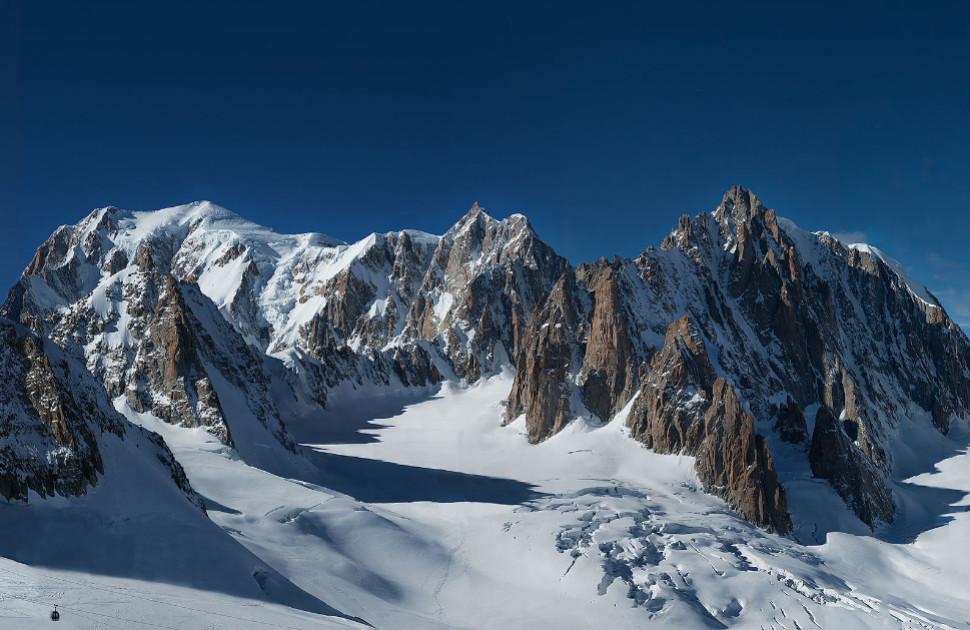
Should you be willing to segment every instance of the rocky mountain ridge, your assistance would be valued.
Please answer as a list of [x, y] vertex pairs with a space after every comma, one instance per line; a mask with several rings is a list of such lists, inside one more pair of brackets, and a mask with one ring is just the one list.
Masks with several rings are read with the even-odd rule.
[[[523, 419], [530, 442], [545, 440], [579, 417], [600, 424], [624, 412], [631, 435], [653, 450], [694, 455], [700, 481], [754, 523], [785, 533], [794, 527], [790, 507], [801, 500], [784, 486], [794, 466], [824, 480], [869, 527], [893, 520], [895, 453], [909, 421], [929, 423], [941, 432], [970, 413], [970, 343], [935, 298], [874, 247], [845, 245], [826, 233], [807, 233], [779, 217], [748, 191], [735, 186], [712, 213], [683, 218], [659, 247], [650, 247], [635, 259], [605, 259], [574, 267], [545, 244], [521, 214], [497, 221], [476, 205], [441, 237], [411, 230], [375, 234], [350, 245], [318, 234], [279, 235], [205, 201], [147, 213], [105, 208], [55, 232], [41, 248], [8, 299], [3, 311], [83, 359], [115, 399], [177, 425], [204, 427], [244, 453], [269, 438], [285, 450], [294, 448], [281, 417], [325, 408], [334, 396], [352, 397], [374, 389], [431, 386], [446, 379], [471, 383], [505, 368], [515, 372], [506, 418]], [[796, 462], [773, 457], [783, 445], [793, 446]]]

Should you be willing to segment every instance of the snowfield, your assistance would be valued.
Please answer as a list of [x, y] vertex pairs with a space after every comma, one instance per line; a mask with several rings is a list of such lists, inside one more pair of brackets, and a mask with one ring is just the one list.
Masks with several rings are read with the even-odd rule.
[[[604, 427], [577, 422], [537, 447], [526, 444], [521, 421], [501, 427], [503, 403], [512, 381], [507, 373], [467, 388], [448, 385], [419, 401], [387, 396], [329, 411], [327, 417], [291, 422], [291, 430], [309, 445], [290, 478], [247, 465], [206, 431], [175, 427], [114, 402], [131, 420], [162, 433], [206, 503], [210, 518], [244, 548], [222, 559], [213, 552], [197, 570], [214, 576], [211, 587], [175, 583], [159, 568], [159, 579], [134, 580], [108, 567], [93, 575], [0, 559], [0, 627], [46, 627], [50, 603], [60, 604], [65, 628], [292, 628], [363, 627], [353, 622], [291, 605], [298, 592], [378, 628], [788, 628], [970, 628], [970, 500], [970, 456], [965, 447], [930, 471], [909, 479], [906, 509], [899, 522], [872, 537], [832, 532], [822, 545], [805, 546], [742, 522], [721, 500], [701, 492], [690, 457], [653, 454], [625, 435], [622, 412]], [[239, 556], [264, 565], [297, 588], [246, 596], [240, 583], [230, 590]], [[213, 544], [212, 533], [198, 533], [183, 541], [139, 524], [136, 536], [165, 536], [169, 547]], [[15, 510], [55, 511], [57, 500], [32, 500], [29, 507], [2, 506], [4, 521]], [[97, 500], [112, 489], [99, 487], [87, 501], [92, 511], [109, 511]], [[925, 519], [942, 499], [950, 504], [931, 526]], [[178, 560], [179, 551], [152, 558], [159, 567]], [[957, 444], [967, 433], [956, 426], [950, 439]], [[25, 558], [44, 556], [20, 551]]]
[[[309, 613], [282, 605], [235, 597], [217, 592], [163, 583], [37, 568], [0, 557], [0, 629], [47, 629], [110, 630], [143, 628], [225, 630], [236, 628], [299, 630], [339, 628], [367, 628], [361, 624]], [[61, 618], [57, 626], [52, 626], [49, 616], [56, 602]]]
[[402, 415], [380, 421], [385, 427], [365, 431], [381, 440], [375, 443], [322, 446], [327, 452], [528, 482], [537, 496], [521, 505], [482, 506], [470, 503], [408, 502], [384, 507], [442, 533], [440, 540], [454, 540], [452, 565], [437, 598], [445, 603], [447, 626], [477, 628], [598, 627], [882, 628], [970, 628], [970, 566], [964, 561], [970, 548], [970, 500], [970, 456], [966, 450], [940, 463], [937, 471], [909, 479], [913, 503], [927, 489], [930, 504], [941, 495], [954, 499], [950, 515], [906, 545], [887, 542], [922, 524], [925, 515], [914, 506], [892, 527], [874, 537], [832, 533], [824, 545], [802, 546], [787, 538], [767, 534], [737, 518], [721, 501], [700, 491], [691, 458], [651, 453], [625, 435], [623, 412], [602, 428], [577, 422], [539, 446], [528, 446], [517, 424], [498, 426], [509, 379], [500, 377], [466, 391], [445, 388], [439, 398], [408, 408]]

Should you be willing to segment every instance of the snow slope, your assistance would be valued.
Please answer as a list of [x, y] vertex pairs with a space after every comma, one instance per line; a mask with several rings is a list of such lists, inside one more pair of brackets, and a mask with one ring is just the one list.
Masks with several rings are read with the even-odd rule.
[[[236, 541], [183, 496], [181, 490], [161, 471], [145, 466], [141, 455], [154, 446], [136, 427], [130, 427], [124, 439], [109, 434], [101, 439], [101, 452], [105, 472], [95, 486], [79, 497], [40, 497], [32, 493], [27, 504], [0, 501], [0, 608], [33, 618], [45, 614], [40, 604], [63, 604], [74, 628], [151, 627], [131, 620], [142, 619], [168, 627], [217, 627], [203, 623], [223, 622], [225, 627], [260, 628], [271, 619], [289, 624], [283, 627], [335, 627], [344, 621], [337, 610], [298, 587]], [[0, 627], [31, 627], [26, 621], [6, 622], [0, 619]], [[230, 613], [252, 623], [228, 623]]]
[[[386, 507], [439, 531], [456, 545], [448, 576], [439, 596], [454, 625], [469, 627], [643, 627], [648, 618], [658, 627], [904, 627], [963, 627], [970, 616], [970, 595], [963, 586], [970, 574], [964, 558], [970, 538], [970, 514], [965, 513], [970, 489], [970, 456], [965, 448], [939, 465], [939, 471], [909, 479], [914, 489], [940, 489], [952, 504], [937, 528], [919, 532], [911, 543], [891, 543], [900, 529], [923, 526], [921, 514], [903, 515], [894, 530], [867, 537], [833, 533], [823, 545], [809, 547], [761, 531], [743, 522], [720, 501], [700, 491], [690, 458], [650, 453], [624, 436], [622, 413], [604, 428], [576, 424], [535, 448], [524, 445], [520, 427], [496, 427], [508, 381], [500, 378], [465, 392], [446, 390], [441, 398], [417, 405], [373, 430], [380, 442], [324, 447], [331, 452], [482, 475], [511, 478], [533, 484], [542, 495], [521, 505], [402, 503]], [[953, 437], [952, 445], [968, 443], [966, 434]]]
[[0, 627], [13, 630], [31, 630], [52, 627], [48, 615], [56, 604], [61, 618], [56, 628], [78, 630], [105, 630], [161, 628], [167, 630], [268, 629], [301, 630], [336, 628], [367, 628], [359, 623], [324, 617], [285, 606], [177, 585], [148, 581], [91, 575], [81, 572], [41, 569], [0, 557]]
[[[625, 436], [623, 413], [605, 426], [577, 422], [537, 447], [525, 443], [522, 422], [503, 427], [500, 421], [512, 377], [505, 373], [470, 387], [447, 386], [423, 399], [360, 401], [355, 416], [335, 409], [362, 432], [334, 431], [335, 442], [317, 444], [309, 458], [318, 472], [288, 479], [245, 464], [208, 432], [171, 426], [146, 414], [134, 414], [120, 398], [114, 402], [129, 419], [162, 433], [206, 503], [211, 519], [266, 564], [312, 596], [380, 628], [790, 628], [961, 628], [970, 614], [970, 597], [962, 586], [970, 576], [964, 559], [969, 538], [970, 455], [965, 447], [940, 463], [937, 471], [911, 478], [912, 504], [891, 530], [868, 536], [830, 534], [824, 545], [805, 546], [746, 524], [721, 501], [701, 491], [690, 457], [653, 454]], [[129, 587], [152, 594], [152, 598], [242, 617], [289, 627], [315, 627], [301, 612], [210, 593], [109, 581], [110, 588]], [[192, 611], [164, 611], [164, 605], [124, 598], [112, 614], [123, 617], [149, 609], [171, 627], [246, 626]], [[917, 507], [936, 510], [940, 499], [951, 505], [930, 529]], [[292, 425], [294, 435], [326, 439], [319, 426]], [[55, 586], [38, 577], [31, 600]], [[90, 601], [61, 588], [62, 603]], [[17, 603], [11, 611], [28, 613], [27, 604]], [[953, 435], [952, 448], [970, 437]]]

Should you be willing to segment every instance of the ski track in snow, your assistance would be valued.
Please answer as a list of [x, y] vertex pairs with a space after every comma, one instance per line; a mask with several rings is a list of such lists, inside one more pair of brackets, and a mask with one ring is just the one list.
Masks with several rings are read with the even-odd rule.
[[[723, 502], [700, 491], [691, 458], [651, 453], [625, 435], [623, 412], [609, 425], [592, 427], [578, 420], [540, 446], [527, 445], [520, 420], [503, 428], [500, 421], [511, 378], [504, 374], [467, 389], [446, 385], [436, 397], [408, 405], [403, 412], [362, 429], [376, 440], [313, 445], [309, 458], [323, 468], [317, 479], [300, 467], [290, 479], [247, 465], [203, 431], [174, 427], [123, 408], [130, 419], [162, 433], [207, 504], [210, 518], [256, 556], [311, 595], [378, 628], [752, 628], [800, 630], [854, 628], [970, 629], [970, 566], [970, 514], [966, 495], [947, 524], [924, 532], [909, 544], [891, 544], [875, 538], [832, 533], [824, 545], [807, 546], [762, 531], [737, 518]], [[0, 628], [50, 627], [46, 617], [52, 604], [59, 603], [65, 628], [292, 628], [359, 627], [355, 623], [279, 606], [171, 584], [72, 573], [0, 559]], [[915, 485], [970, 490], [970, 456], [966, 453], [939, 463], [936, 471], [908, 480]], [[339, 416], [317, 420], [339, 424]]]

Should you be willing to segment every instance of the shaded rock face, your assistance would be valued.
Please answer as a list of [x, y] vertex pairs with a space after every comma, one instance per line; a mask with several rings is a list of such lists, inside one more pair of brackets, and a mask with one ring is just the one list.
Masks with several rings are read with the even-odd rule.
[[784, 492], [778, 481], [776, 472], [764, 438], [756, 433], [754, 417], [743, 411], [734, 389], [722, 378], [716, 377], [699, 331], [686, 315], [670, 325], [663, 348], [655, 356], [627, 418], [631, 434], [651, 449], [664, 453], [684, 453], [695, 456], [698, 475], [706, 490], [725, 499], [747, 520], [772, 530], [785, 533], [792, 529]]
[[[808, 458], [810, 433], [804, 410], [825, 406], [852, 432], [849, 466], [872, 500], [845, 499], [860, 518], [871, 525], [892, 518], [890, 483], [893, 475], [893, 452], [902, 418], [922, 416], [944, 433], [952, 420], [970, 416], [970, 343], [930, 293], [909, 281], [894, 262], [868, 246], [846, 246], [826, 233], [807, 233], [780, 218], [749, 191], [737, 187], [727, 192], [715, 212], [684, 218], [658, 248], [649, 248], [634, 260], [601, 261], [567, 271], [575, 285], [570, 304], [558, 310], [576, 314], [567, 343], [539, 335], [521, 342], [508, 418], [524, 415], [531, 439], [543, 440], [563, 425], [548, 420], [548, 408], [565, 418], [609, 419], [640, 391], [629, 418], [632, 435], [657, 450], [695, 452], [704, 435], [702, 419], [710, 407], [714, 378], [722, 377], [753, 418], [764, 443], [752, 451], [765, 454], [774, 440], [803, 445]], [[547, 372], [541, 388], [532, 387], [534, 367], [571, 356], [568, 368]], [[549, 310], [539, 309], [527, 333], [536, 336], [549, 316]], [[846, 474], [818, 470], [838, 490]], [[783, 529], [768, 509], [759, 521]], [[763, 497], [772, 493], [767, 480]]]
[[529, 343], [518, 354], [516, 369], [517, 376], [508, 401], [509, 415], [507, 420], [512, 420], [522, 412], [528, 418], [527, 433], [529, 441], [535, 443], [545, 436], [557, 432], [571, 419], [570, 389], [566, 384], [566, 378], [576, 356], [573, 341], [581, 333], [577, 330], [578, 318], [574, 307], [576, 296], [575, 280], [571, 274], [563, 274], [557, 282], [527, 327], [524, 337]]
[[793, 399], [789, 397], [786, 402], [778, 408], [774, 428], [782, 440], [792, 443], [797, 444], [804, 442], [807, 436], [807, 423], [804, 415], [801, 409]]
[[103, 463], [95, 434], [104, 431], [120, 434], [123, 430], [118, 418], [110, 416], [89, 423], [85, 421], [85, 410], [93, 404], [91, 400], [74, 400], [69, 388], [65, 365], [54, 366], [45, 351], [43, 340], [22, 330], [7, 320], [0, 320], [3, 347], [0, 351], [0, 372], [3, 376], [2, 407], [2, 427], [3, 445], [0, 449], [0, 493], [8, 500], [26, 501], [28, 489], [43, 497], [59, 494], [67, 496], [79, 495], [97, 482], [98, 474], [103, 473]]
[[864, 452], [854, 441], [858, 438], [852, 434], [853, 421], [839, 421], [828, 407], [823, 406], [817, 411], [809, 454], [809, 460], [813, 474], [817, 477], [828, 480], [836, 491], [859, 516], [861, 520], [871, 527], [881, 521], [888, 522], [893, 520], [895, 509], [891, 493], [885, 485], [880, 471], [873, 465]]
[[111, 407], [102, 388], [82, 366], [65, 355], [54, 345], [6, 318], [0, 318], [0, 466], [0, 494], [8, 501], [26, 502], [31, 491], [40, 497], [81, 495], [98, 482], [105, 469], [102, 453], [102, 442], [106, 439], [144, 441], [148, 446], [146, 465], [162, 465], [189, 500], [201, 508], [201, 502], [192, 490], [184, 473], [159, 436], [129, 424]]

